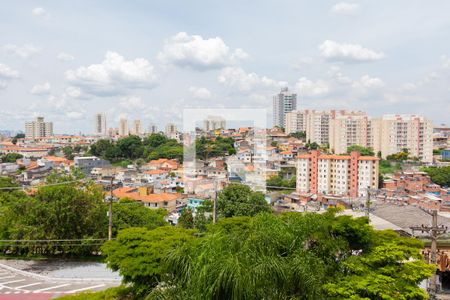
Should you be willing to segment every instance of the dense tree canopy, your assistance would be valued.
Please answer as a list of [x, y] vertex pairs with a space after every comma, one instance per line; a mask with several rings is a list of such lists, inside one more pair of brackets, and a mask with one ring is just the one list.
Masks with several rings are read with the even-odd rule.
[[221, 218], [218, 223], [210, 226], [204, 234], [198, 235], [193, 231], [176, 227], [162, 227], [152, 230], [133, 228], [122, 231], [116, 240], [107, 243], [103, 248], [109, 266], [121, 273], [127, 283], [131, 283], [137, 295], [148, 294], [147, 299], [403, 299], [427, 299], [426, 292], [417, 285], [431, 275], [435, 267], [428, 265], [422, 260], [420, 252], [423, 245], [418, 240], [401, 237], [393, 231], [374, 231], [365, 218], [354, 219], [348, 216], [337, 216], [332, 212], [322, 214], [304, 213], [288, 213], [277, 216], [265, 213], [252, 217]]
[[[0, 240], [78, 240], [63, 242], [0, 242], [0, 251], [6, 254], [23, 255], [65, 255], [75, 256], [95, 254], [104, 242], [96, 239], [106, 239], [108, 231], [107, 205], [104, 201], [103, 191], [91, 183], [64, 184], [39, 188], [33, 195], [26, 194], [20, 190], [0, 190]], [[168, 224], [164, 220], [167, 211], [149, 209], [138, 203], [125, 200], [118, 203], [113, 204], [113, 231], [114, 237], [119, 230], [131, 227], [141, 227], [151, 229]], [[52, 183], [73, 180], [74, 176], [57, 177], [56, 173], [48, 176], [48, 182]], [[10, 179], [0, 178], [0, 187], [5, 186], [9, 187], [16, 185]]]
[[211, 157], [215, 157], [229, 155], [237, 153], [234, 147], [234, 140], [231, 138], [224, 138], [219, 136], [214, 139], [207, 139], [204, 137], [202, 137], [196, 141], [196, 153], [198, 158], [207, 159]]
[[23, 155], [16, 153], [9, 153], [1, 157], [1, 161], [7, 163], [14, 163], [19, 159], [23, 158]]
[[363, 156], [375, 156], [375, 152], [374, 152], [373, 148], [369, 147], [365, 147], [358, 145], [352, 145], [347, 148], [347, 153], [351, 153], [352, 151], [356, 151], [360, 153]]
[[165, 136], [161, 134], [153, 134], [143, 140], [139, 137], [133, 135], [121, 138], [116, 143], [109, 140], [100, 140], [93, 144], [90, 149], [90, 154], [103, 158], [112, 162], [116, 162], [128, 160], [131, 161], [141, 159], [145, 161], [162, 158], [175, 159], [181, 160], [183, 157], [183, 146], [173, 139], [169, 139]]
[[299, 132], [294, 132], [289, 134], [290, 137], [294, 137], [298, 139], [305, 140], [306, 138], [306, 132], [304, 131], [297, 131]]
[[244, 216], [253, 216], [261, 212], [270, 212], [271, 208], [265, 199], [264, 194], [260, 192], [254, 192], [246, 185], [236, 183], [232, 183], [219, 192], [218, 199], [218, 214], [223, 217]]
[[444, 167], [427, 167], [423, 168], [423, 172], [424, 171], [430, 176], [432, 181], [437, 184], [443, 186], [450, 187], [450, 166], [446, 166]]

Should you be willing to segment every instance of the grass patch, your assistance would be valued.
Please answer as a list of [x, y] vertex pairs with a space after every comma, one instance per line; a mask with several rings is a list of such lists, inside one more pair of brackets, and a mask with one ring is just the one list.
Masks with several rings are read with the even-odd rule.
[[85, 292], [74, 295], [68, 295], [56, 298], [63, 300], [129, 300], [136, 299], [136, 297], [131, 288], [132, 287], [121, 286], [117, 287], [111, 288], [98, 292]]

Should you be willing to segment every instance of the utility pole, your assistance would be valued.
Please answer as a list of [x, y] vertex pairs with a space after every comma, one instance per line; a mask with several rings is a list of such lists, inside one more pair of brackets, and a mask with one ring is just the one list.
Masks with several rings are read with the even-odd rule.
[[[447, 227], [442, 225], [440, 226], [437, 225], [437, 210], [433, 210], [431, 214], [432, 218], [432, 226], [426, 225], [416, 226], [410, 227], [413, 232], [414, 237], [414, 231], [419, 231], [428, 233], [431, 240], [431, 244], [430, 263], [436, 266], [437, 260], [437, 240], [438, 236], [447, 232]], [[438, 291], [437, 286], [436, 279], [437, 281], [436, 270], [432, 276], [430, 280], [428, 290], [430, 298], [428, 299], [434, 300], [438, 298], [436, 296]]]
[[367, 191], [366, 208], [366, 216], [370, 224], [370, 203], [371, 205], [370, 200], [370, 186], [367, 187]]
[[215, 179], [214, 182], [214, 192], [213, 209], [213, 223], [215, 224], [217, 221], [217, 193], [218, 195], [217, 188], [217, 179]]
[[110, 186], [110, 190], [109, 205], [108, 218], [109, 216], [108, 234], [108, 240], [111, 240], [112, 238], [112, 212], [113, 194], [113, 183], [114, 177], [111, 178]]

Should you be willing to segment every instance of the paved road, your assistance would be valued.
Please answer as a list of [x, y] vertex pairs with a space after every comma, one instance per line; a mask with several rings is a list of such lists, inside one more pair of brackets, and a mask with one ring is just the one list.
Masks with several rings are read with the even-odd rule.
[[119, 285], [120, 281], [104, 280], [96, 278], [94, 279], [86, 279], [54, 278], [26, 272], [19, 270], [0, 264], [0, 300], [33, 299], [40, 300], [53, 298], [67, 294], [72, 294], [87, 291], [97, 291]]

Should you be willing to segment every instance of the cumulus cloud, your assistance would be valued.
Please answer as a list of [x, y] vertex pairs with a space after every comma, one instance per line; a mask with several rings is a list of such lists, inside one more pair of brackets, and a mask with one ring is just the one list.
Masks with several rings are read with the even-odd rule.
[[64, 52], [60, 52], [57, 56], [57, 59], [61, 61], [72, 61], [76, 58], [72, 55]]
[[0, 46], [0, 51], [4, 53], [9, 55], [13, 55], [21, 58], [26, 59], [42, 51], [41, 50], [41, 49], [31, 44], [25, 44], [20, 46], [18, 45], [10, 44], [7, 44]]
[[71, 86], [70, 86], [65, 89], [64, 94], [71, 98], [80, 98], [82, 97], [82, 93], [80, 88]]
[[83, 112], [77, 111], [68, 111], [70, 112], [66, 112], [67, 119], [68, 118], [72, 120], [78, 120], [83, 119], [85, 114]]
[[212, 95], [210, 91], [206, 88], [202, 87], [198, 87], [193, 86], [189, 87], [189, 92], [192, 94], [193, 98], [203, 100], [210, 99]]
[[150, 89], [156, 86], [157, 82], [157, 76], [153, 66], [149, 61], [143, 58], [138, 58], [134, 60], [127, 60], [122, 56], [116, 52], [108, 51], [102, 63], [98, 64], [94, 64], [86, 67], [84, 66], [74, 70], [69, 70], [64, 74], [70, 84], [79, 88], [89, 94], [100, 96], [109, 96], [117, 94], [124, 94], [127, 90], [138, 89]]
[[296, 85], [296, 89], [299, 93], [300, 95], [310, 97], [318, 97], [327, 95], [330, 91], [330, 89], [329, 85], [326, 81], [322, 80], [313, 81], [306, 78], [306, 77], [302, 77], [297, 81]]
[[326, 40], [319, 46], [319, 50], [322, 56], [330, 60], [341, 61], [358, 62], [373, 61], [381, 59], [385, 56], [384, 53], [375, 51], [364, 47], [358, 44], [340, 43], [335, 42], [330, 40]]
[[379, 88], [385, 86], [385, 84], [380, 78], [374, 77], [370, 77], [370, 76], [366, 74], [361, 77], [359, 81], [355, 82], [352, 86], [357, 87], [361, 86], [365, 88]]
[[166, 64], [171, 64], [183, 67], [190, 67], [194, 69], [201, 70], [220, 68], [231, 64], [236, 61], [248, 58], [249, 55], [243, 50], [238, 48], [233, 51], [228, 47], [220, 37], [217, 37], [206, 39], [199, 35], [189, 35], [185, 32], [179, 32], [178, 34], [166, 40], [163, 49], [158, 55], [159, 60]]
[[13, 69], [8, 66], [4, 64], [0, 63], [0, 78], [7, 79], [12, 79], [19, 78], [20, 75], [18, 71]]
[[282, 87], [287, 85], [286, 82], [278, 81], [269, 78], [265, 76], [260, 76], [255, 73], [248, 73], [240, 67], [225, 67], [221, 72], [218, 77], [218, 81], [223, 84], [229, 87], [234, 88], [240, 91], [249, 91], [260, 88], [277, 88]]
[[31, 94], [36, 95], [46, 95], [50, 93], [51, 86], [49, 82], [44, 82], [46, 83], [38, 84], [34, 85], [30, 91]]
[[450, 57], [446, 56], [448, 55], [445, 55], [441, 56], [442, 67], [446, 68], [450, 68]]
[[331, 9], [331, 12], [337, 14], [352, 14], [356, 13], [359, 9], [359, 4], [357, 3], [339, 2], [340, 3], [336, 3]]
[[36, 7], [32, 9], [32, 15], [37, 17], [41, 17], [45, 19], [47, 19], [51, 16], [50, 15], [44, 8], [40, 7]]
[[57, 110], [64, 108], [67, 104], [67, 102], [64, 95], [62, 97], [58, 97], [53, 95], [50, 95], [47, 100], [48, 105]]
[[142, 109], [145, 108], [145, 105], [141, 97], [133, 96], [129, 96], [127, 97], [123, 97], [120, 101], [119, 105], [125, 109], [130, 110]]

